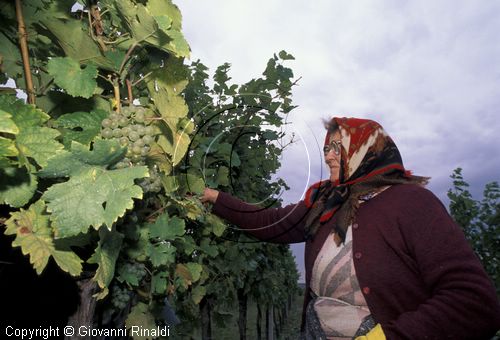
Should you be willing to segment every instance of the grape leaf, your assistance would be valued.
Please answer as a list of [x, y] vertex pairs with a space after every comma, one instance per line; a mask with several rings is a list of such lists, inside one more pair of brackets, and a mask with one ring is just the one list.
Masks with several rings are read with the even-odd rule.
[[187, 80], [188, 76], [186, 68], [183, 64], [183, 60], [178, 58], [169, 58], [166, 62], [164, 68], [170, 71], [167, 72], [162, 69], [153, 71], [150, 80], [146, 81], [146, 84], [154, 102], [163, 119], [169, 127], [171, 131], [177, 131], [177, 126], [180, 118], [186, 117], [188, 112], [188, 107], [184, 99], [181, 94], [188, 84]]
[[12, 164], [14, 164], [14, 162], [7, 158], [10, 157], [14, 157], [18, 155], [18, 151], [15, 145], [13, 140], [6, 138], [0, 137], [0, 168], [6, 167]]
[[173, 169], [171, 160], [169, 158], [163, 150], [158, 144], [154, 142], [154, 143], [151, 144], [151, 148], [148, 157], [151, 160], [156, 164], [163, 173], [167, 175], [171, 173], [172, 169]]
[[196, 244], [192, 236], [188, 235], [184, 235], [184, 236], [181, 240], [181, 242], [178, 248], [182, 248], [184, 253], [187, 255], [191, 255], [196, 248]]
[[69, 176], [70, 178], [67, 182], [55, 184], [48, 188], [42, 197], [47, 203], [47, 210], [52, 213], [51, 218], [56, 237], [61, 238], [75, 235], [81, 232], [86, 232], [90, 225], [97, 229], [104, 224], [110, 229], [115, 221], [124, 214], [127, 209], [133, 208], [133, 198], [142, 198], [142, 190], [139, 186], [134, 184], [134, 180], [148, 176], [147, 167], [143, 166], [112, 170], [108, 170], [107, 166], [114, 163], [123, 157], [125, 149], [120, 147], [117, 141], [111, 141], [97, 140], [93, 146], [93, 150], [89, 151], [86, 146], [73, 141], [71, 152], [63, 151], [49, 160], [48, 165], [39, 172], [39, 177], [58, 177]]
[[78, 62], [87, 62], [91, 61], [100, 67], [110, 70], [113, 70], [114, 62], [104, 56], [103, 56], [97, 43], [93, 40], [88, 31], [82, 30], [82, 25], [80, 20], [77, 20], [65, 18], [61, 20], [50, 15], [47, 17], [41, 19], [41, 23], [51, 32], [56, 39], [51, 39], [60, 45], [64, 51], [66, 56]]
[[229, 162], [230, 163], [232, 167], [238, 167], [241, 165], [241, 161], [236, 151], [231, 144], [227, 143], [222, 143], [217, 146], [217, 149], [212, 150], [212, 146], [210, 149], [211, 152], [218, 152], [218, 156], [226, 161], [229, 166]]
[[11, 96], [0, 96], [0, 108], [11, 115], [12, 120], [18, 128], [18, 133], [16, 137], [16, 145], [19, 152], [25, 157], [32, 157], [39, 165], [44, 166], [48, 159], [63, 149], [63, 145], [55, 140], [60, 134], [57, 130], [46, 127], [40, 127], [50, 118], [47, 114], [31, 105], [25, 104], [23, 101]]
[[168, 49], [173, 52], [179, 57], [189, 57], [190, 51], [190, 47], [181, 31], [172, 28], [164, 32], [171, 38], [171, 40], [168, 44]]
[[[13, 163], [6, 157], [13, 157], [18, 155], [18, 151], [15, 145], [14, 140], [0, 136], [0, 159], [4, 162], [6, 166]], [[3, 133], [15, 135], [19, 133], [19, 129], [13, 120], [11, 119], [12, 115], [0, 109], [0, 133]], [[3, 167], [1, 163], [0, 162], [0, 167]]]
[[41, 274], [48, 262], [51, 255], [60, 268], [74, 276], [80, 275], [82, 268], [82, 261], [76, 254], [71, 251], [62, 251], [55, 248], [49, 225], [49, 217], [43, 213], [45, 209], [45, 205], [43, 201], [37, 201], [28, 208], [28, 210], [20, 209], [20, 211], [12, 213], [11, 217], [7, 220], [5, 234], [17, 236], [11, 245], [21, 247], [22, 253], [30, 256], [30, 261], [33, 265], [37, 273]]
[[181, 175], [183, 184], [187, 188], [188, 192], [196, 193], [197, 194], [201, 194], [203, 193], [205, 188], [205, 184], [202, 178], [196, 175], [188, 173], [184, 176]]
[[155, 274], [154, 274], [152, 278], [151, 284], [152, 290], [154, 294], [162, 294], [162, 295], [166, 293], [167, 281], [167, 274], [164, 272], [159, 272]]
[[156, 22], [158, 26], [163, 32], [168, 33], [169, 28], [170, 29], [172, 25], [172, 21], [168, 16], [164, 15], [155, 15], [153, 17]]
[[220, 185], [225, 186], [229, 186], [230, 182], [229, 181], [229, 170], [227, 167], [223, 166], [222, 166], [218, 169], [217, 176], [217, 183]]
[[109, 61], [111, 66], [111, 70], [112, 70], [117, 73], [120, 71], [121, 64], [124, 58], [125, 58], [126, 52], [121, 50], [115, 49], [117, 50], [109, 50], [104, 52], [105, 58]]
[[[131, 329], [132, 327], [136, 328], [137, 327], [141, 327], [141, 329], [150, 330], [156, 329], [156, 325], [155, 320], [153, 316], [149, 310], [147, 304], [140, 302], [138, 302], [132, 309], [125, 322], [127, 329]], [[133, 335], [134, 340], [139, 340], [153, 339], [153, 336], [143, 336]]]
[[121, 147], [118, 141], [112, 140], [96, 140], [91, 151], [88, 147], [74, 141], [71, 146], [71, 152], [67, 151], [62, 151], [55, 157], [43, 168], [37, 173], [41, 177], [64, 177], [81, 172], [85, 172], [95, 167], [107, 168], [108, 165], [116, 163], [123, 158], [126, 152], [126, 148]]
[[200, 244], [200, 248], [202, 252], [210, 256], [211, 257], [216, 257], [218, 254], [218, 250], [216, 245], [211, 245], [210, 243], [210, 239], [206, 238], [202, 239], [202, 240]]
[[171, 264], [175, 262], [175, 258], [176, 248], [168, 242], [160, 243], [155, 245], [151, 244], [148, 245], [147, 252], [154, 267], [158, 267], [164, 265]]
[[218, 237], [222, 236], [227, 227], [227, 225], [217, 216], [212, 214], [207, 214], [206, 217], [206, 224], [210, 227], [213, 234]]
[[120, 13], [125, 20], [131, 34], [132, 39], [135, 43], [139, 43], [143, 41], [167, 52], [172, 52], [172, 54], [178, 57], [188, 57], [190, 50], [188, 44], [177, 26], [173, 26], [168, 29], [165, 29], [168, 22], [174, 23], [169, 14], [173, 14], [172, 5], [167, 2], [162, 2], [156, 1], [153, 8], [154, 11], [140, 3], [133, 4], [132, 2], [125, 1], [115, 2], [115, 4]]
[[19, 133], [19, 129], [15, 123], [12, 119], [12, 115], [9, 113], [5, 111], [0, 109], [0, 132], [8, 133], [10, 134], [14, 134], [14, 135]]
[[167, 193], [171, 193], [175, 192], [179, 195], [182, 196], [188, 193], [202, 194], [206, 185], [201, 177], [197, 175], [192, 173], [186, 174], [181, 174], [177, 176], [166, 176], [162, 178], [162, 183]]
[[201, 264], [197, 263], [190, 262], [185, 264], [191, 276], [192, 282], [195, 282], [199, 280], [201, 276], [201, 273], [203, 268]]
[[147, 7], [150, 12], [158, 16], [165, 16], [169, 17], [171, 21], [171, 25], [174, 29], [179, 30], [181, 29], [181, 25], [182, 17], [181, 13], [178, 7], [171, 2], [173, 1], [167, 0], [169, 1], [161, 0], [149, 0], [147, 3]]
[[175, 273], [176, 277], [175, 281], [179, 284], [185, 289], [187, 289], [192, 283], [192, 276], [185, 264], [177, 264], [176, 266]]
[[161, 179], [161, 181], [166, 192], [168, 193], [172, 193], [178, 190], [179, 188], [179, 181], [177, 180], [177, 176], [162, 176]]
[[163, 135], [159, 136], [157, 144], [167, 153], [172, 156], [172, 165], [175, 166], [181, 162], [185, 155], [189, 147], [190, 139], [188, 134], [180, 132], [174, 134], [174, 139], [173, 143], [168, 138]]
[[35, 107], [36, 106], [26, 104], [25, 102], [13, 96], [0, 95], [0, 108], [10, 114], [14, 122], [18, 127], [21, 130], [26, 127], [40, 126], [50, 118], [50, 116]]
[[55, 83], [65, 90], [70, 96], [77, 97], [90, 98], [94, 93], [97, 87], [96, 77], [98, 73], [97, 68], [94, 64], [87, 64], [85, 68], [82, 69], [79, 62], [69, 57], [57, 57], [49, 60], [47, 69], [49, 74], [54, 77]]
[[15, 79], [22, 77], [24, 73], [22, 65], [20, 65], [19, 61], [22, 60], [18, 45], [13, 43], [9, 40], [5, 34], [0, 34], [0, 46], [2, 46], [1, 53], [3, 69], [2, 72], [6, 72], [9, 77]]
[[144, 41], [157, 33], [158, 29], [152, 16], [148, 12], [145, 6], [140, 3], [136, 4], [130, 1], [122, 1], [114, 3], [115, 5], [123, 19], [124, 19], [131, 33], [131, 38], [137, 43]]
[[195, 304], [199, 304], [203, 298], [206, 294], [206, 287], [204, 286], [199, 285], [195, 287], [194, 287], [191, 292], [191, 297], [193, 301]]
[[192, 198], [187, 198], [180, 202], [179, 201], [181, 208], [182, 206], [185, 216], [192, 220], [196, 220], [200, 218], [204, 213], [204, 207], [200, 201], [199, 199]]
[[171, 219], [166, 212], [158, 217], [154, 224], [149, 225], [150, 235], [151, 238], [157, 238], [161, 240], [173, 240], [176, 238], [185, 234], [185, 221], [174, 215]]
[[23, 128], [16, 138], [16, 143], [20, 152], [24, 155], [33, 158], [40, 166], [44, 166], [47, 164], [47, 160], [63, 149], [63, 145], [55, 140], [60, 134], [57, 130], [45, 127], [31, 127], [29, 128]]
[[287, 53], [287, 52], [283, 50], [279, 52], [279, 58], [283, 60], [294, 60], [295, 58], [294, 59], [293, 55]]
[[100, 134], [102, 120], [108, 116], [108, 112], [101, 110], [95, 110], [89, 113], [87, 112], [76, 112], [65, 114], [59, 117], [56, 122], [58, 127], [62, 128], [62, 133], [64, 145], [68, 148], [70, 147], [72, 141], [76, 141], [82, 144], [87, 145], [97, 136]]
[[6, 203], [13, 207], [20, 207], [26, 205], [32, 197], [37, 187], [37, 177], [30, 173], [24, 168], [14, 168], [10, 167], [8, 168], [0, 169], [0, 203]]
[[97, 282], [99, 287], [104, 290], [96, 295], [98, 300], [104, 298], [108, 293], [108, 288], [110, 283], [114, 276], [115, 270], [115, 266], [121, 247], [123, 239], [123, 235], [115, 231], [110, 231], [101, 228], [99, 231], [100, 239], [97, 247], [94, 253], [87, 262], [98, 264], [98, 268], [93, 279], [93, 280]]
[[189, 109], [184, 99], [180, 95], [174, 94], [180, 92], [179, 87], [163, 88], [160, 87], [157, 92], [151, 92], [153, 99], [159, 110], [162, 118], [172, 130], [175, 130], [179, 119], [186, 117]]

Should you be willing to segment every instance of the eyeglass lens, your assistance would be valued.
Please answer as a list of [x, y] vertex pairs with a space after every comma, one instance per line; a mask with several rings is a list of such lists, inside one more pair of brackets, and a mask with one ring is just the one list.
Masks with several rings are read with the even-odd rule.
[[340, 153], [340, 144], [339, 146], [338, 142], [333, 142], [328, 145], [325, 145], [323, 149], [325, 154], [329, 153], [332, 149], [334, 151], [336, 155], [339, 155]]

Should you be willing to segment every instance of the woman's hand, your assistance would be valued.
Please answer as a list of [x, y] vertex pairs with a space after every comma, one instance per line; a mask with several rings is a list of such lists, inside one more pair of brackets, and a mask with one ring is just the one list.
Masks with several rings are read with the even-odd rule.
[[204, 203], [208, 202], [212, 203], [212, 204], [216, 202], [219, 192], [219, 191], [209, 188], [205, 188], [202, 196], [200, 199], [201, 202]]

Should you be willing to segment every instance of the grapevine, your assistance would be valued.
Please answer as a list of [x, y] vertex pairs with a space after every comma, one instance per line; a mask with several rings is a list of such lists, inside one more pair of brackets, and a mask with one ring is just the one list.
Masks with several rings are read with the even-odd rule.
[[[186, 63], [190, 49], [182, 33], [181, 13], [170, 0], [79, 1], [76, 7], [74, 1], [21, 1], [0, 3], [0, 82], [14, 81], [16, 90], [27, 92], [31, 105], [5, 90], [0, 95], [0, 202], [7, 212], [0, 216], [4, 233], [12, 247], [20, 251], [39, 276], [46, 271], [50, 261], [77, 281], [93, 283], [97, 289], [80, 299], [89, 305], [91, 320], [79, 320], [78, 313], [68, 316], [68, 324], [91, 325], [111, 314], [124, 318], [111, 321], [116, 326], [139, 324], [150, 327], [166, 321], [161, 311], [170, 306], [180, 322], [172, 331], [180, 336], [193, 336], [199, 328], [206, 329], [202, 315], [229, 322], [226, 308], [244, 295], [262, 303], [281, 307], [296, 281], [296, 271], [287, 247], [260, 244], [237, 231], [215, 216], [192, 194], [200, 194], [205, 186], [222, 189], [251, 202], [271, 196], [287, 185], [281, 180], [272, 181], [270, 176], [279, 168], [279, 157], [284, 145], [284, 118], [294, 107], [291, 101], [292, 71], [284, 64], [294, 58], [283, 51], [269, 59], [263, 76], [240, 85], [229, 83], [229, 64], [219, 66], [210, 82], [207, 68], [200, 62]], [[25, 294], [9, 294], [20, 307], [31, 304]], [[28, 45], [29, 61], [21, 56], [18, 38]], [[19, 34], [17, 21], [23, 19], [27, 34]], [[276, 287], [274, 295], [265, 295], [264, 285]], [[25, 314], [11, 311], [9, 318], [26, 318]], [[15, 280], [6, 267], [6, 280]], [[264, 126], [271, 126], [280, 132], [268, 130]], [[252, 127], [243, 131], [240, 126]]]

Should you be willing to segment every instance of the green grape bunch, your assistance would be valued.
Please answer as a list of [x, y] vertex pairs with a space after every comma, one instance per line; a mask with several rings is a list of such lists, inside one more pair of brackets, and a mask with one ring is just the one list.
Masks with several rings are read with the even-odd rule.
[[150, 176], [141, 180], [139, 184], [145, 192], [158, 192], [162, 189], [162, 184], [159, 171], [157, 166], [153, 164], [153, 166], [149, 168], [149, 172]]
[[[151, 144], [155, 142], [155, 138], [159, 131], [152, 123], [154, 119], [154, 112], [141, 106], [124, 106], [120, 113], [116, 112], [111, 113], [108, 118], [103, 119], [101, 133], [102, 138], [118, 140], [122, 146], [127, 147], [126, 157], [116, 164], [114, 168], [119, 169], [129, 167], [136, 165], [144, 165], [151, 148]], [[159, 192], [161, 189], [161, 183], [158, 170], [155, 165], [149, 169], [151, 177], [144, 179], [139, 183], [146, 192]]]
[[114, 285], [112, 289], [111, 296], [112, 305], [118, 310], [120, 310], [125, 309], [130, 300], [130, 294], [128, 290], [117, 285]]
[[130, 275], [135, 276], [139, 282], [143, 279], [146, 274], [146, 270], [144, 264], [136, 262], [131, 262], [133, 263], [128, 263], [124, 264], [124, 271], [125, 271]]

